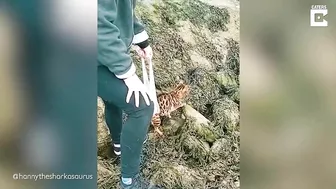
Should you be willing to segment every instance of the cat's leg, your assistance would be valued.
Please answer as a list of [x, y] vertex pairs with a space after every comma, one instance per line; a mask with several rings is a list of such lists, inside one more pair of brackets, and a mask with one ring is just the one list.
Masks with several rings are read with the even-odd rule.
[[154, 133], [158, 134], [159, 136], [163, 136], [163, 133], [159, 128], [161, 124], [161, 119], [159, 114], [155, 114], [152, 118], [152, 122], [151, 120], [152, 125], [154, 128]]
[[161, 120], [159, 117], [160, 120], [157, 120], [155, 125], [153, 125], [154, 127], [154, 132], [160, 136], [163, 136], [163, 132], [161, 131], [159, 127], [160, 127]]
[[180, 102], [177, 107], [176, 109], [180, 108], [187, 105], [185, 104], [187, 103], [184, 103]]
[[163, 132], [159, 129], [159, 126], [155, 126], [154, 130], [156, 134], [157, 133], [159, 136], [163, 136]]
[[162, 110], [161, 109], [160, 116], [166, 116], [166, 111]]

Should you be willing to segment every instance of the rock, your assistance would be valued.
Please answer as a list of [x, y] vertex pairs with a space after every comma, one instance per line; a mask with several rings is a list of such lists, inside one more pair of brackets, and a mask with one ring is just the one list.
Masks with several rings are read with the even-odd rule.
[[213, 111], [212, 119], [214, 120], [216, 127], [218, 127], [222, 129], [222, 131], [229, 131], [233, 132], [236, 131], [236, 128], [239, 123], [240, 119], [238, 104], [237, 104], [232, 100], [227, 97], [218, 100], [214, 102], [212, 107]]
[[169, 134], [173, 134], [177, 132], [179, 128], [180, 128], [184, 125], [186, 120], [183, 118], [177, 117], [174, 117], [170, 118], [167, 122], [163, 124], [164, 133]]
[[192, 124], [190, 126], [194, 128], [198, 135], [202, 136], [206, 141], [211, 143], [215, 141], [218, 137], [218, 136], [212, 127], [212, 125], [210, 121], [197, 111], [195, 109], [188, 105], [185, 105], [183, 109], [184, 113], [187, 118], [191, 118], [196, 121]]
[[221, 87], [216, 80], [215, 76], [215, 72], [210, 72], [207, 70], [203, 68], [199, 67], [188, 70], [188, 74], [187, 81], [190, 86], [190, 91], [191, 91], [188, 97], [188, 101], [191, 102], [192, 106], [200, 112], [204, 114], [207, 110], [206, 104], [212, 104], [213, 101], [221, 97]]
[[230, 98], [231, 99], [236, 102], [240, 102], [240, 99], [239, 86], [236, 79], [233, 77], [234, 73], [230, 73], [227, 71], [218, 71], [220, 72], [216, 72], [215, 77], [217, 81], [220, 85], [224, 91]]
[[222, 72], [217, 72], [215, 76], [215, 77], [219, 84], [225, 87], [225, 88], [232, 87], [238, 87], [238, 85], [235, 79], [230, 76], [227, 72], [221, 71]]
[[196, 110], [189, 105], [185, 105], [187, 106], [184, 106], [184, 112], [187, 117], [191, 117], [196, 119], [198, 125], [199, 124], [209, 125], [211, 122]]
[[199, 158], [203, 159], [207, 157], [209, 155], [210, 151], [210, 147], [208, 143], [202, 140], [201, 140], [194, 136], [188, 136], [184, 139], [183, 143], [185, 150], [188, 151], [189, 154], [195, 158], [199, 159]]
[[228, 145], [229, 145], [228, 141], [224, 138], [223, 138], [216, 140], [211, 147], [211, 152], [213, 157], [214, 155], [215, 159], [216, 157], [220, 157], [221, 154], [227, 149], [228, 149]]
[[235, 88], [233, 92], [233, 93], [230, 94], [230, 98], [234, 101], [238, 103], [240, 102], [240, 92], [239, 88]]

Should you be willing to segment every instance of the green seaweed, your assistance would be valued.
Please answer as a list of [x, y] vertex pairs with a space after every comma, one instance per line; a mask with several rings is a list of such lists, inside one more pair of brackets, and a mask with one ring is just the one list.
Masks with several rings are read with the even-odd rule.
[[184, 20], [188, 20], [196, 26], [208, 28], [211, 32], [223, 31], [227, 31], [226, 23], [228, 24], [230, 17], [227, 9], [223, 8], [219, 8], [202, 2], [198, 0], [184, 0], [180, 1], [168, 0], [163, 0], [163, 6], [155, 6], [160, 12], [161, 17], [168, 25], [173, 26], [178, 25], [179, 21]]

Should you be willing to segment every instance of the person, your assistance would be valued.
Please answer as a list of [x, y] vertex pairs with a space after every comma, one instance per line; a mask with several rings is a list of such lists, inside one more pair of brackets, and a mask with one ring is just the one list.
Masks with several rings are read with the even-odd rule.
[[[98, 0], [98, 94], [103, 100], [105, 104], [105, 116], [106, 122], [111, 132], [114, 150], [115, 154], [121, 156], [121, 177], [120, 188], [125, 189], [136, 189], [159, 188], [156, 186], [152, 186], [139, 175], [140, 171], [140, 160], [143, 144], [147, 136], [147, 133], [154, 110], [154, 104], [148, 93], [147, 89], [136, 74], [136, 68], [129, 53], [132, 45], [139, 47], [138, 54], [144, 58], [150, 58], [152, 55], [152, 49], [148, 40], [149, 37], [144, 27], [135, 16], [134, 11], [136, 4], [136, 0]], [[124, 125], [122, 120], [122, 110], [128, 115]]]

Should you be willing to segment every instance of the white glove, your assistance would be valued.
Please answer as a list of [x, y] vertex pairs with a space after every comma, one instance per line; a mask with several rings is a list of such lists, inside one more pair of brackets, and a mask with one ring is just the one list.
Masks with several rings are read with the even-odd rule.
[[128, 92], [126, 98], [126, 102], [129, 103], [131, 97], [134, 91], [135, 103], [136, 107], [139, 107], [139, 92], [141, 93], [145, 101], [148, 106], [151, 104], [147, 95], [148, 94], [148, 90], [146, 87], [138, 77], [135, 73], [134, 75], [128, 78], [124, 79], [124, 81], [126, 85], [128, 88]]
[[135, 49], [138, 55], [142, 58], [147, 59], [151, 59], [153, 56], [153, 52], [151, 47], [150, 45], [146, 47], [147, 48], [142, 49], [138, 46], [135, 47]]

